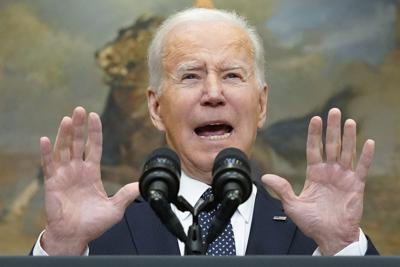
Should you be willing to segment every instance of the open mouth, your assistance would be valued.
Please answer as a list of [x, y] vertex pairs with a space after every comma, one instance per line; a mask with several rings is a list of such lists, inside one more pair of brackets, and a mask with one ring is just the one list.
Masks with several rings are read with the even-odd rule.
[[222, 140], [227, 138], [231, 136], [233, 130], [232, 126], [226, 123], [211, 123], [195, 128], [194, 130], [195, 134], [201, 138], [202, 138], [210, 140]]

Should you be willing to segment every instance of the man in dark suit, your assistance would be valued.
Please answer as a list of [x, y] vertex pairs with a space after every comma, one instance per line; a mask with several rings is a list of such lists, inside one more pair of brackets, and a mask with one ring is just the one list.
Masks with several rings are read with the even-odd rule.
[[[268, 88], [264, 78], [264, 55], [260, 38], [244, 19], [232, 13], [223, 11], [202, 9], [190, 9], [172, 16], [159, 28], [149, 49], [150, 86], [148, 92], [148, 103], [151, 120], [156, 128], [164, 132], [168, 146], [177, 152], [182, 163], [181, 194], [193, 205], [212, 182], [211, 171], [215, 157], [224, 148], [236, 146], [250, 156], [258, 128], [262, 127], [266, 119], [267, 98]], [[279, 176], [267, 174], [262, 177], [262, 182], [276, 192], [282, 203], [272, 198], [260, 187], [253, 186], [253, 192], [249, 199], [238, 208], [231, 220], [231, 231], [234, 236], [234, 254], [283, 254], [362, 255], [376, 252], [359, 227], [362, 214], [363, 196], [366, 175], [374, 154], [374, 141], [366, 140], [358, 163], [354, 169], [356, 138], [356, 123], [350, 119], [345, 121], [343, 138], [341, 132], [341, 112], [333, 108], [328, 115], [325, 149], [326, 159], [323, 158], [322, 121], [319, 117], [311, 118], [307, 143], [307, 169], [305, 185], [301, 194], [296, 196], [288, 182]], [[53, 149], [50, 140], [46, 137], [41, 138], [42, 163], [45, 176], [45, 200], [47, 224], [34, 249], [33, 254], [68, 255], [97, 254], [183, 254], [183, 244], [177, 241], [160, 222], [147, 203], [140, 199], [137, 182], [126, 185], [112, 197], [108, 198], [101, 183], [100, 166], [102, 143], [101, 123], [98, 114], [90, 113], [88, 117], [88, 139], [85, 145], [84, 134], [86, 111], [80, 107], [74, 110], [72, 117], [63, 117]], [[184, 227], [188, 227], [191, 217], [173, 207], [175, 213]]]

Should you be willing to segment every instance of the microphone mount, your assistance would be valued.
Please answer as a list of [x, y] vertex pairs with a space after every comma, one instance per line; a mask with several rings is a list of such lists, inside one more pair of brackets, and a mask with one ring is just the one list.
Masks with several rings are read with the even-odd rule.
[[[177, 196], [179, 190], [180, 162], [178, 157], [175, 152], [166, 148], [162, 148], [155, 151], [151, 154], [144, 167], [139, 186], [141, 194], [149, 203], [152, 208], [170, 232], [185, 244], [185, 255], [205, 255], [209, 246], [223, 231], [240, 204], [247, 200], [251, 193], [252, 187], [252, 183], [250, 177], [250, 168], [246, 155], [238, 149], [232, 148], [228, 148], [221, 151], [217, 156], [214, 162], [213, 173], [213, 182], [212, 184], [213, 194], [206, 199], [200, 198], [193, 207], [183, 196]], [[201, 212], [208, 212], [217, 208], [218, 204], [220, 205], [211, 223], [210, 229], [205, 239], [202, 236], [202, 232], [199, 222], [199, 216]], [[192, 225], [190, 226], [186, 235], [181, 224], [176, 215], [171, 208], [170, 203], [173, 203], [182, 212], [189, 211], [192, 215]]]

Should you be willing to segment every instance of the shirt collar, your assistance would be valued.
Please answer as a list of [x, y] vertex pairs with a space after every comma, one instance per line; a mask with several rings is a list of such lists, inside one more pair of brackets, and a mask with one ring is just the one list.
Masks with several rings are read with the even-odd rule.
[[242, 216], [246, 223], [247, 223], [251, 220], [253, 211], [254, 211], [254, 207], [256, 196], [257, 191], [257, 187], [253, 184], [252, 185], [252, 192], [250, 196], [245, 202], [240, 205], [239, 204], [238, 211], [241, 216]]
[[179, 195], [183, 196], [192, 206], [194, 206], [203, 193], [207, 190], [210, 186], [200, 181], [195, 179], [188, 176], [183, 172], [182, 173], [180, 181], [180, 186]]
[[[188, 176], [182, 171], [180, 182], [180, 187], [178, 195], [184, 197], [190, 204], [190, 205], [194, 206], [203, 193], [207, 190], [210, 186], [200, 181], [195, 179]], [[255, 201], [255, 198], [257, 190], [256, 186], [253, 183], [253, 189], [251, 195], [248, 200], [240, 205], [239, 206], [237, 211], [242, 217], [247, 224], [250, 221], [252, 214]], [[177, 210], [176, 214], [180, 220], [186, 220], [191, 216], [190, 212], [181, 212]]]

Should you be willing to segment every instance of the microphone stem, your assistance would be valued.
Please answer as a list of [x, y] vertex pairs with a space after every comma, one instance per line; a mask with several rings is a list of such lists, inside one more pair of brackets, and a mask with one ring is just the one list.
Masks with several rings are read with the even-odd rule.
[[189, 227], [188, 234], [187, 242], [185, 244], [185, 255], [205, 255], [206, 253], [206, 249], [205, 244], [203, 244], [202, 236], [201, 231], [200, 225], [196, 222], [192, 222], [194, 223]]
[[239, 190], [232, 190], [228, 191], [223, 200], [220, 207], [211, 223], [210, 229], [207, 237], [206, 242], [207, 246], [215, 240], [222, 232], [229, 223], [231, 218], [237, 209], [241, 202], [242, 198]]
[[182, 226], [179, 220], [176, 215], [172, 210], [170, 205], [164, 196], [160, 191], [156, 190], [150, 190], [148, 196], [148, 201], [150, 205], [155, 212], [159, 217], [166, 227], [180, 240], [185, 243], [187, 238]]

